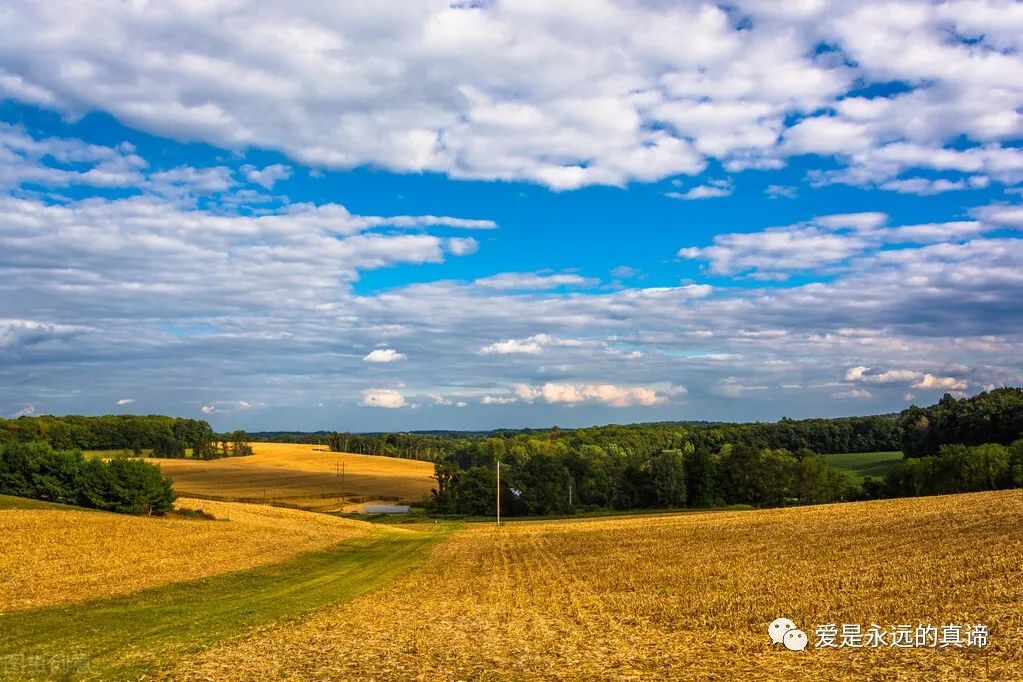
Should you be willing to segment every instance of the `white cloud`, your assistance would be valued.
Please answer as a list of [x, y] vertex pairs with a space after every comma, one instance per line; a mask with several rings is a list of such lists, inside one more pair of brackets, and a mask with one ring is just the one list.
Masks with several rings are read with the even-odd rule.
[[485, 354], [538, 354], [542, 351], [544, 346], [550, 343], [554, 339], [546, 334], [539, 334], [523, 339], [510, 339], [489, 344], [480, 349], [480, 353]]
[[132, 398], [124, 398], [116, 401], [116, 405], [121, 406], [131, 404], [137, 401]]
[[729, 377], [722, 380], [712, 388], [712, 392], [720, 396], [728, 398], [741, 398], [750, 392], [763, 391], [768, 389], [768, 386], [764, 385], [745, 384], [733, 377]]
[[869, 391], [862, 389], [852, 389], [847, 391], [841, 391], [832, 393], [832, 399], [869, 399], [874, 396]]
[[974, 209], [973, 214], [982, 220], [996, 225], [1023, 229], [1023, 205], [1019, 204], [994, 204]]
[[972, 189], [982, 189], [990, 183], [985, 176], [970, 176], [969, 178], [954, 180], [943, 178], [934, 179], [918, 177], [891, 180], [880, 185], [880, 189], [892, 190], [900, 193], [915, 194], [926, 196], [945, 192]]
[[968, 385], [968, 381], [949, 376], [942, 377], [929, 374], [925, 374], [921, 379], [912, 385], [912, 388], [923, 389], [964, 390]]
[[879, 384], [896, 383], [905, 383], [918, 380], [923, 376], [923, 372], [901, 369], [895, 369], [876, 372], [871, 372], [870, 368], [861, 366], [850, 368], [845, 375], [845, 380]]
[[567, 404], [598, 403], [613, 407], [652, 406], [664, 403], [672, 396], [685, 392], [685, 388], [672, 386], [666, 388], [646, 387], [642, 386], [628, 387], [609, 384], [570, 384], [549, 382], [539, 386], [532, 386], [524, 384], [516, 384], [511, 387], [518, 398], [527, 402], [539, 400], [552, 404]]
[[495, 396], [487, 395], [482, 397], [480, 402], [485, 405], [504, 405], [518, 402], [518, 398], [511, 396]]
[[402, 408], [406, 403], [406, 399], [401, 393], [395, 390], [385, 389], [370, 389], [363, 391], [362, 398], [359, 404], [366, 407], [374, 407], [391, 409]]
[[714, 237], [714, 245], [701, 248], [681, 248], [678, 253], [679, 258], [705, 260], [709, 262], [713, 274], [730, 275], [752, 272], [772, 278], [786, 278], [789, 271], [809, 270], [843, 261], [864, 251], [871, 243], [862, 236], [836, 233], [828, 229], [813, 225], [775, 228], [753, 233], [720, 234]]
[[211, 404], [201, 406], [200, 411], [204, 414], [211, 414], [217, 411], [216, 405]]
[[405, 359], [406, 355], [390, 348], [384, 349], [375, 349], [363, 357], [363, 361], [377, 363], [386, 363], [398, 361]]
[[673, 191], [665, 193], [665, 196], [675, 199], [688, 200], [694, 200], [726, 197], [732, 195], [733, 187], [731, 181], [727, 180], [711, 180], [708, 184], [696, 186], [683, 193]]
[[793, 186], [771, 184], [765, 189], [765, 194], [772, 198], [795, 198], [798, 194], [798, 189]]
[[708, 261], [708, 271], [717, 275], [745, 275], [755, 279], [784, 280], [796, 272], [820, 270], [846, 265], [853, 260], [892, 244], [928, 244], [965, 240], [993, 231], [997, 227], [982, 221], [962, 221], [894, 226], [886, 226], [887, 215], [875, 211], [853, 214], [839, 214], [819, 217], [805, 223], [769, 228], [757, 232], [739, 233], [720, 233], [714, 236], [712, 245], [703, 247], [682, 247], [677, 254], [678, 258]]
[[[278, 2], [156, 6], [105, 2], [101, 11], [68, 0], [34, 4], [22, 0], [0, 18], [0, 95], [73, 114], [104, 110], [132, 127], [234, 150], [253, 147], [278, 150], [299, 163], [335, 168], [365, 165], [403, 172], [438, 171], [454, 177], [533, 181], [561, 190], [594, 184], [621, 185], [701, 172], [712, 158], [728, 169], [779, 167], [791, 153], [831, 156], [851, 171], [848, 181], [884, 184], [912, 165], [982, 175], [1004, 182], [1020, 175], [1007, 143], [1022, 137], [1023, 31], [1014, 3], [1002, 1], [925, 3], [894, 7], [879, 0], [784, 3], [741, 0], [727, 8], [701, 3], [594, 2], [585, 7], [514, 2], [457, 3], [398, 0], [383, 9], [348, 3], [327, 5]], [[895, 94], [867, 96], [852, 91], [877, 83], [908, 83]], [[270, 188], [283, 170], [252, 169], [252, 181]], [[901, 160], [896, 144], [912, 147], [920, 158]]]
[[28, 405], [15, 412], [12, 416], [12, 418], [27, 417], [33, 416], [36, 412], [36, 408], [32, 405]]
[[490, 289], [509, 290], [548, 290], [563, 287], [572, 287], [591, 286], [599, 282], [597, 280], [570, 273], [558, 274], [518, 273], [504, 273], [475, 280], [476, 285]]
[[251, 183], [257, 184], [269, 190], [279, 181], [288, 179], [293, 172], [289, 166], [282, 164], [273, 164], [260, 169], [251, 165], [243, 165], [242, 171], [246, 179]]
[[149, 175], [149, 184], [147, 188], [159, 194], [210, 194], [224, 192], [231, 188], [235, 183], [231, 169], [224, 166], [220, 166], [208, 168], [197, 168], [186, 166], [180, 166], [164, 171], [159, 171]]

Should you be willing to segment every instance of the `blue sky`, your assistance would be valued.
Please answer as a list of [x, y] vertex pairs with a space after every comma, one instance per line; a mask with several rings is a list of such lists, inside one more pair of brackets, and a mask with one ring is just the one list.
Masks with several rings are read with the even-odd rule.
[[382, 430], [563, 425], [678, 419], [753, 419], [890, 412], [941, 397], [1023, 382], [1021, 331], [1023, 192], [1023, 6], [1009, 2], [828, 3], [824, 2], [661, 3], [587, 1], [567, 8], [529, 2], [353, 4], [327, 9], [312, 3], [9, 3], [0, 23], [0, 145], [0, 414], [157, 412], [208, 419], [216, 428]]

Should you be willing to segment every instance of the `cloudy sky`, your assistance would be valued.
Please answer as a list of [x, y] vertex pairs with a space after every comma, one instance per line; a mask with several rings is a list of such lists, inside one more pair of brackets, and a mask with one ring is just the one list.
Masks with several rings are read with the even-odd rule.
[[0, 0], [0, 408], [0, 414], [158, 413], [207, 418], [215, 428], [356, 430], [567, 425], [675, 419], [748, 419], [880, 413], [1023, 380], [1023, 4], [1006, 0], [880, 3], [815, 0], [739, 0], [728, 5], [660, 0], [289, 2], [230, 0]]

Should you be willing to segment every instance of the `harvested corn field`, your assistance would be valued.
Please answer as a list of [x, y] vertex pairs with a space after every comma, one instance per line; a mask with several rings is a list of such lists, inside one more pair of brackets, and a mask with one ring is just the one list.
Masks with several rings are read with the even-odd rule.
[[42, 509], [0, 509], [0, 612], [82, 601], [128, 593], [167, 583], [192, 580], [222, 573], [283, 561], [296, 555], [365, 535], [373, 529], [367, 524], [304, 511], [235, 503], [182, 499], [177, 502], [179, 508], [200, 509], [214, 516], [215, 520], [169, 516], [164, 518], [129, 516], [70, 508]]
[[[198, 659], [183, 662], [172, 677], [195, 679], [386, 679], [390, 680], [641, 679], [1020, 679], [1023, 675], [1023, 615], [1018, 608], [1023, 591], [1023, 493], [1013, 491], [745, 512], [725, 512], [594, 520], [534, 522], [473, 526], [434, 549], [425, 566], [383, 590], [320, 613], [299, 624], [288, 623], [218, 645]], [[817, 625], [985, 624], [991, 633], [988, 647], [818, 649], [813, 645]], [[768, 623], [784, 615], [807, 631], [812, 645], [804, 652], [790, 651], [769, 642]]]
[[[380, 456], [329, 452], [325, 446], [271, 443], [253, 443], [254, 455], [206, 461], [186, 459], [152, 459], [174, 482], [175, 490], [184, 495], [210, 496], [219, 499], [278, 502], [307, 509], [322, 510], [338, 509], [342, 506], [339, 500], [342, 494], [347, 499], [390, 499], [417, 502], [435, 486], [433, 464], [429, 462]], [[339, 475], [341, 464], [344, 472], [343, 480]]]

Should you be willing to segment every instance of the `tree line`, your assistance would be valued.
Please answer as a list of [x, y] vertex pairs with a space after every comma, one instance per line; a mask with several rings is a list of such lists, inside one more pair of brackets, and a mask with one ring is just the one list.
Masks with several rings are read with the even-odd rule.
[[[946, 394], [936, 405], [924, 408], [913, 406], [896, 417], [877, 416], [837, 419], [783, 420], [774, 424], [741, 424], [681, 425], [669, 423], [512, 433], [493, 438], [457, 441], [435, 464], [437, 484], [430, 499], [434, 510], [445, 514], [492, 515], [499, 495], [507, 515], [567, 514], [577, 510], [700, 507], [741, 504], [762, 507], [874, 498], [974, 491], [1023, 486], [1023, 389], [1005, 387], [963, 400]], [[828, 464], [824, 454], [897, 450], [902, 445], [905, 458], [881, 480], [867, 479], [860, 485], [853, 485], [846, 473]], [[497, 492], [496, 463], [502, 466], [501, 487]]]
[[1018, 439], [1008, 445], [997, 443], [988, 443], [977, 445], [955, 444], [941, 444], [937, 456], [907, 458], [888, 471], [881, 482], [870, 479], [864, 481], [864, 492], [871, 497], [903, 497], [1003, 489], [1023, 487], [1023, 439]]
[[906, 457], [938, 456], [943, 445], [951, 444], [978, 445], [989, 443], [1007, 445], [1019, 438], [1023, 430], [1023, 388], [1002, 387], [969, 398], [959, 399], [947, 394], [937, 404], [927, 407], [912, 406], [899, 415], [897, 423], [901, 439], [901, 448]]
[[196, 459], [211, 459], [252, 454], [247, 435], [243, 430], [217, 435], [206, 421], [157, 415], [46, 416], [22, 417], [10, 420], [0, 419], [0, 442], [43, 442], [58, 450], [125, 450], [140, 456], [145, 451], [151, 451], [151, 456], [161, 458], [182, 458], [189, 454]]
[[0, 494], [11, 495], [122, 513], [162, 515], [171, 510], [176, 497], [170, 479], [163, 476], [158, 467], [143, 460], [127, 458], [114, 458], [108, 461], [97, 458], [85, 458], [79, 450], [56, 450], [46, 442], [23, 442], [11, 440], [0, 444]]
[[440, 514], [493, 515], [497, 499], [496, 466], [501, 463], [501, 507], [507, 515], [551, 515], [603, 509], [623, 510], [653, 508], [702, 508], [726, 505], [774, 506], [828, 502], [855, 498], [859, 494], [845, 473], [828, 465], [822, 457], [806, 450], [794, 453], [784, 449], [762, 449], [743, 444], [725, 445], [716, 454], [696, 447], [690, 441], [677, 441], [664, 448], [643, 444], [640, 448], [609, 440], [572, 447], [568, 441], [519, 437], [464, 444], [436, 467], [437, 486], [431, 497], [431, 507]]
[[642, 424], [597, 426], [577, 429], [504, 429], [484, 432], [440, 431], [400, 433], [303, 432], [265, 432], [255, 435], [254, 439], [271, 442], [306, 443], [326, 445], [333, 451], [407, 458], [438, 462], [444, 460], [466, 444], [494, 439], [513, 441], [517, 439], [565, 440], [573, 447], [607, 440], [609, 433], [618, 441], [633, 443], [640, 441], [685, 440], [700, 449], [716, 450], [727, 444], [773, 449], [784, 449], [794, 452], [806, 449], [823, 454], [854, 452], [892, 451], [900, 448], [900, 432], [894, 416], [866, 416], [841, 418], [795, 420], [786, 418], [774, 423], [711, 423], [669, 422]]

